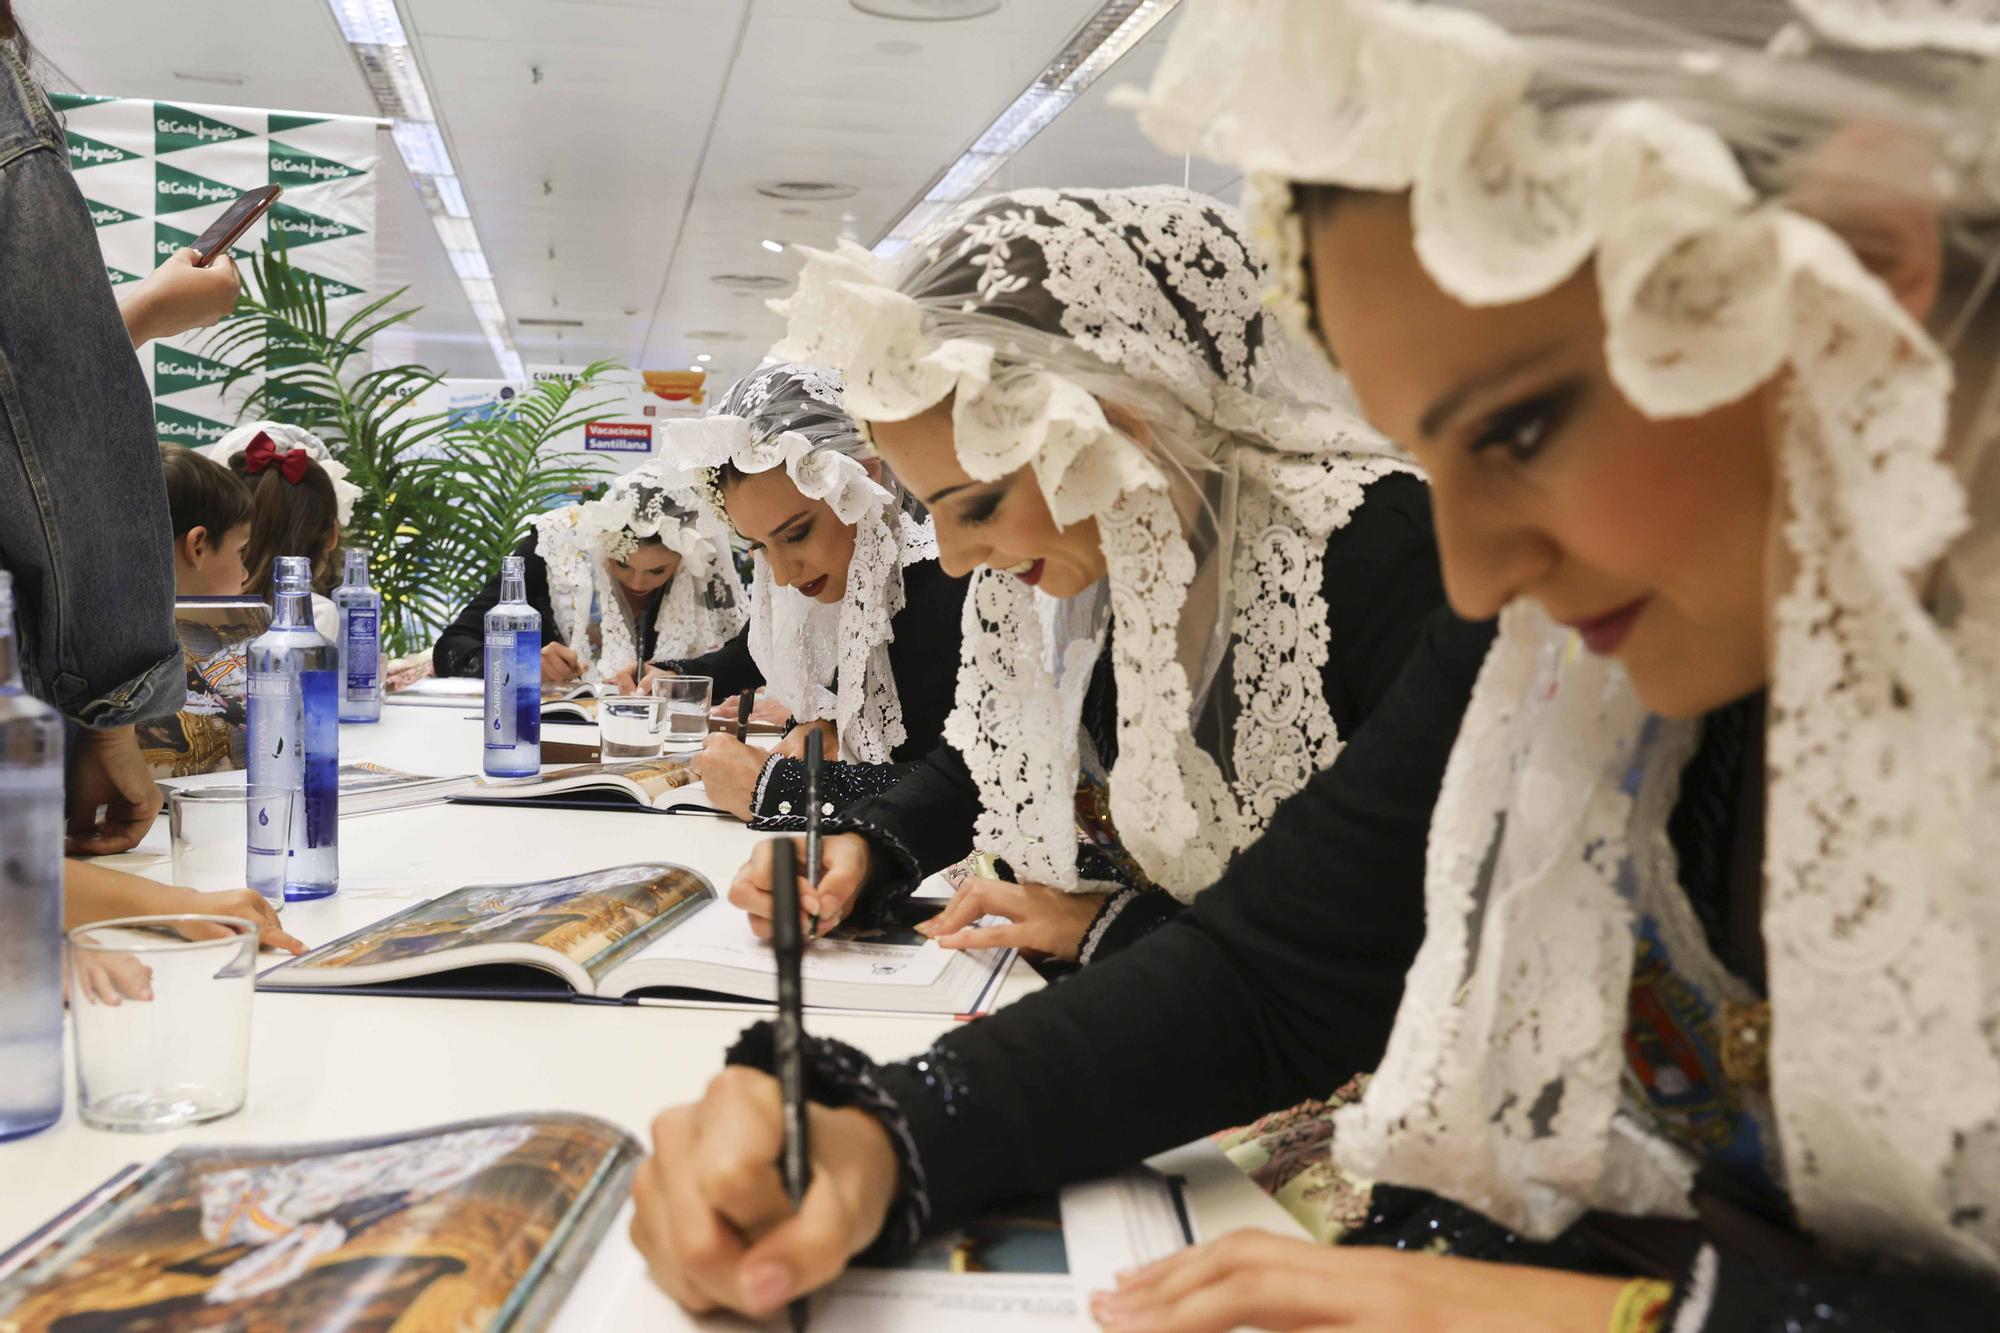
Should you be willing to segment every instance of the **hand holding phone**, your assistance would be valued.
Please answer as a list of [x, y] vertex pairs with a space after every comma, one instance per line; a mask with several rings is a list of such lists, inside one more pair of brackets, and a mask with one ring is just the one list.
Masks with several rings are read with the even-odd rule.
[[266, 214], [282, 193], [282, 186], [266, 185], [245, 192], [197, 238], [192, 247], [197, 253], [193, 266], [203, 268], [210, 266], [218, 255], [226, 252], [256, 221]]

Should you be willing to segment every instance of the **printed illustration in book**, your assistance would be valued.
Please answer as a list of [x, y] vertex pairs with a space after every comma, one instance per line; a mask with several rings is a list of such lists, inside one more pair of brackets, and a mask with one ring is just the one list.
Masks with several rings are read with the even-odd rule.
[[187, 693], [182, 708], [174, 714], [138, 724], [138, 742], [150, 773], [157, 778], [172, 778], [246, 768], [246, 725], [247, 645], [270, 627], [270, 607], [253, 597], [178, 598], [175, 608], [175, 625], [184, 660]]
[[[718, 897], [709, 880], [692, 870], [666, 862], [613, 867], [559, 879], [461, 888], [383, 919], [265, 972], [259, 984], [266, 988], [503, 998], [688, 998], [770, 1002], [776, 998], [776, 964], [768, 943], [757, 938], [744, 912]], [[882, 928], [837, 930], [808, 949], [804, 965], [807, 1004], [812, 1007], [957, 1014], [986, 1008], [1013, 954], [1008, 950], [948, 951], [898, 922]]]
[[327, 1144], [239, 1148], [185, 1147], [111, 1184], [61, 1226], [0, 1266], [0, 1333], [150, 1333], [154, 1330], [227, 1330], [231, 1333], [348, 1333], [482, 1328], [526, 1332], [544, 1327], [616, 1214], [641, 1147], [625, 1132], [591, 1117], [552, 1113], [492, 1118], [383, 1137]]

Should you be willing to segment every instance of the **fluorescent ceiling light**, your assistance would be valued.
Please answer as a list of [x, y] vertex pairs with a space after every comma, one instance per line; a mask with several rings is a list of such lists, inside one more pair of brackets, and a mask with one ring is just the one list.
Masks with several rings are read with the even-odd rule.
[[761, 241], [762, 247], [769, 252], [782, 254], [784, 250], [784, 245], [777, 241], [768, 238]]
[[703, 364], [709, 363], [712, 359], [712, 354], [699, 354], [696, 358], [697, 362]]
[[1179, 0], [1104, 0], [1069, 37], [1017, 98], [1013, 99], [961, 155], [945, 167], [876, 242], [873, 252], [885, 258], [901, 251], [911, 239], [963, 201], [971, 198], [1017, 153], [1178, 6]]
[[459, 179], [395, 0], [325, 0], [354, 53], [382, 115], [391, 121], [391, 136], [466, 293], [467, 299], [505, 378], [524, 380], [522, 361], [512, 343], [506, 315]]

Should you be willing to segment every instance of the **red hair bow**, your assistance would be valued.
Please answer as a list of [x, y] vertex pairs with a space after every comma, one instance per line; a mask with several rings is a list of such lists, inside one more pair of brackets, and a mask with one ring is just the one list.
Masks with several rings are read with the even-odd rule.
[[306, 476], [312, 460], [310, 455], [305, 449], [279, 450], [267, 432], [260, 431], [252, 438], [245, 451], [245, 474], [252, 477], [275, 464], [287, 482], [294, 485], [301, 483]]

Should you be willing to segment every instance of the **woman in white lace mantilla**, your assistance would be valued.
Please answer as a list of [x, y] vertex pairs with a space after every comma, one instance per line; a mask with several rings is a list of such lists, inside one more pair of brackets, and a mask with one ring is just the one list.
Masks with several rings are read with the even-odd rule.
[[[1379, 1071], [1338, 1126], [1337, 1158], [1367, 1178], [1437, 1191], [1532, 1239], [1604, 1237], [1606, 1213], [1677, 1222], [1685, 1249], [1630, 1247], [1604, 1269], [1664, 1277], [1658, 1286], [1405, 1258], [1401, 1277], [1435, 1321], [1501, 1307], [1565, 1328], [1601, 1327], [1614, 1305], [1648, 1330], [1960, 1329], [1989, 1322], [2000, 1257], [2000, 973], [2000, 499], [1988, 446], [1997, 427], [1994, 71], [2000, 28], [1981, 5], [1758, 0], [1663, 9], [1629, 0], [1495, 0], [1445, 6], [1362, 0], [1207, 0], [1188, 14], [1141, 110], [1155, 138], [1241, 165], [1278, 267], [1277, 304], [1319, 330], [1374, 422], [1413, 450], [1434, 481], [1447, 586], [1462, 615], [1502, 615], [1432, 818], [1424, 940]], [[1224, 1285], [1291, 1273], [1297, 1320], [1372, 1327], [1351, 1282], [1379, 1259], [1270, 1242], [1199, 1252], [1140, 1276], [1106, 1311], [1144, 1329], [1192, 1327], [1189, 1302]], [[1737, 748], [1720, 775], [1709, 759], [1733, 731]]]
[[754, 565], [748, 622], [732, 641], [713, 653], [666, 661], [662, 669], [711, 677], [717, 705], [759, 686], [797, 724], [771, 753], [723, 733], [713, 734], [695, 761], [712, 802], [766, 829], [803, 829], [805, 818], [804, 738], [809, 725], [831, 737], [819, 795], [829, 812], [894, 786], [906, 764], [937, 746], [952, 702], [952, 677], [940, 664], [956, 660], [964, 587], [941, 570], [929, 519], [881, 477], [871, 450], [842, 408], [839, 375], [811, 365], [767, 364], [730, 387], [709, 416], [667, 424], [662, 454], [699, 478], [706, 506], [750, 545]]
[[[972, 876], [927, 931], [953, 947], [1016, 945], [1087, 962], [1115, 933], [1134, 940], [1188, 902], [1364, 721], [1440, 597], [1422, 480], [1344, 407], [1337, 380], [1297, 354], [1259, 305], [1260, 276], [1225, 205], [1181, 190], [1019, 191], [970, 204], [887, 262], [853, 247], [808, 255], [780, 354], [819, 358], [843, 370], [848, 413], [866, 424], [891, 470], [930, 508], [946, 570], [971, 579], [948, 744], [893, 791], [852, 808], [839, 823], [853, 834], [829, 839], [821, 916], [847, 911], [853, 884], [874, 875], [859, 910], [879, 916], [917, 879], [978, 850], [1002, 862], [1005, 876]], [[766, 902], [756, 861], [733, 889], [754, 914]], [[974, 927], [988, 913], [1013, 924]]]
[[[526, 597], [543, 618], [543, 679], [552, 684], [582, 680], [630, 690], [647, 663], [708, 651], [731, 639], [744, 623], [742, 590], [731, 561], [727, 529], [698, 503], [691, 477], [680, 475], [656, 458], [613, 480], [601, 497], [536, 515], [514, 553], [526, 559]], [[432, 656], [439, 676], [472, 676], [484, 670], [484, 615], [499, 599], [497, 573], [440, 637]]]

